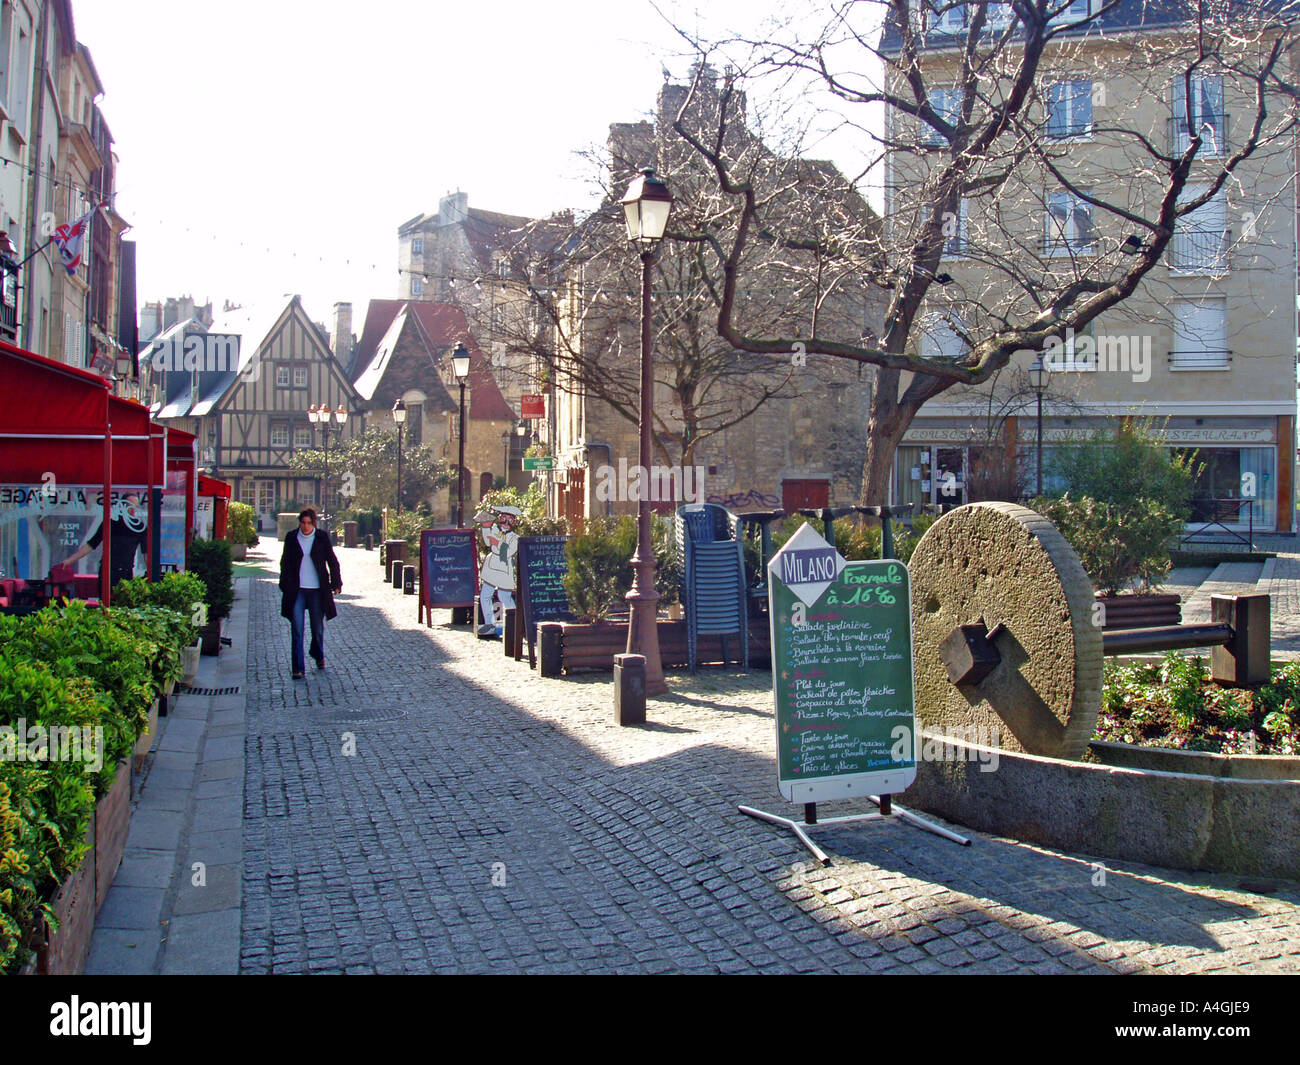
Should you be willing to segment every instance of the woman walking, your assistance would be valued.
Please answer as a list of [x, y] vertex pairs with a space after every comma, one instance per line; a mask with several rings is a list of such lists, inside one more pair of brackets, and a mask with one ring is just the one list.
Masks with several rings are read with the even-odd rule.
[[318, 529], [315, 510], [307, 508], [300, 512], [298, 528], [286, 534], [280, 567], [279, 587], [282, 593], [282, 616], [290, 620], [292, 629], [291, 667], [293, 680], [303, 679], [305, 674], [304, 643], [304, 614], [310, 615], [312, 635], [309, 651], [319, 671], [325, 668], [325, 620], [337, 617], [333, 595], [342, 592], [340, 567], [328, 534]]

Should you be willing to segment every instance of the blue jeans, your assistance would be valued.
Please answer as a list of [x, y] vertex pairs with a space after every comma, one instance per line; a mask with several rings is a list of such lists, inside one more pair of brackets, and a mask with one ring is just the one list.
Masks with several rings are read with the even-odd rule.
[[308, 653], [314, 658], [324, 658], [325, 636], [325, 621], [320, 589], [306, 589], [298, 592], [292, 608], [292, 645], [291, 649], [292, 671], [296, 673], [305, 672], [305, 662], [303, 648], [305, 629], [304, 612], [310, 615], [312, 637]]

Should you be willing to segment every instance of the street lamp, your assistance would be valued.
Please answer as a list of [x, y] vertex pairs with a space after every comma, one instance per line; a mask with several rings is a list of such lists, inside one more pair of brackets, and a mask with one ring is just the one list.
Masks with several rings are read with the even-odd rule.
[[328, 531], [327, 521], [329, 509], [328, 505], [330, 480], [329, 471], [329, 446], [331, 430], [342, 433], [342, 428], [348, 417], [348, 411], [341, 405], [337, 410], [333, 410], [326, 404], [317, 405], [313, 404], [307, 412], [309, 422], [321, 428], [324, 442], [324, 460], [325, 466], [324, 487], [322, 493], [322, 512], [320, 516], [321, 524]]
[[[629, 240], [638, 245], [642, 266], [639, 438], [639, 461], [643, 479], [647, 476], [653, 459], [652, 444], [653, 392], [651, 272], [658, 244], [664, 234], [673, 199], [665, 183], [656, 177], [652, 168], [645, 168], [629, 186], [622, 201]], [[644, 655], [646, 695], [666, 692], [657, 631], [658, 595], [654, 584], [655, 566], [651, 534], [651, 505], [647, 492], [642, 491], [638, 504], [638, 527], [637, 548], [631, 562], [634, 572], [632, 587], [627, 596], [630, 606], [627, 653]]]
[[457, 471], [458, 487], [458, 500], [455, 523], [457, 527], [463, 526], [465, 475], [465, 468], [466, 386], [470, 370], [470, 354], [462, 342], [457, 342], [451, 356], [454, 377], [459, 385], [459, 454]]
[[407, 411], [403, 399], [399, 396], [392, 409], [392, 415], [398, 431], [397, 456], [397, 510], [399, 514], [401, 510], [402, 488], [402, 460], [404, 423], [407, 417]]
[[1037, 455], [1037, 486], [1036, 495], [1041, 498], [1043, 489], [1043, 395], [1046, 390], [1048, 372], [1040, 353], [1028, 372], [1030, 386], [1036, 395], [1037, 407]]

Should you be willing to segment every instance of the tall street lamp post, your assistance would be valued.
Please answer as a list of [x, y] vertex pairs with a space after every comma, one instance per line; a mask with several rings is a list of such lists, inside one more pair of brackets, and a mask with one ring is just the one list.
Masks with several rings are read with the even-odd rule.
[[465, 457], [466, 405], [466, 389], [470, 368], [470, 355], [463, 343], [458, 341], [451, 357], [454, 376], [459, 385], [459, 453], [457, 471], [457, 496], [458, 500], [455, 523], [456, 527], [462, 527], [464, 523]]
[[1036, 395], [1037, 413], [1036, 442], [1037, 478], [1036, 495], [1041, 497], [1043, 492], [1043, 397], [1047, 384], [1047, 370], [1040, 354], [1028, 372], [1030, 385]]
[[627, 596], [630, 606], [627, 652], [645, 656], [645, 694], [660, 694], [666, 691], [657, 630], [658, 594], [655, 588], [655, 567], [651, 531], [651, 504], [644, 486], [654, 457], [652, 447], [653, 383], [651, 270], [659, 242], [663, 237], [673, 200], [666, 185], [656, 177], [652, 168], [645, 168], [630, 185], [622, 200], [629, 240], [638, 245], [642, 266], [639, 436], [639, 459], [642, 483], [638, 509], [637, 549], [631, 561], [634, 572], [632, 587]]
[[404, 426], [407, 416], [407, 411], [403, 399], [399, 396], [392, 409], [392, 415], [398, 431], [397, 452], [397, 490], [396, 507], [399, 514], [402, 507], [402, 469], [403, 435]]

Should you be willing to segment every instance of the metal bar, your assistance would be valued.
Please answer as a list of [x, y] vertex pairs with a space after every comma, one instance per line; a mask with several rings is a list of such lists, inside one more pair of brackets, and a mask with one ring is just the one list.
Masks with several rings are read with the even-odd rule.
[[[31, 439], [35, 438], [57, 440], [91, 440], [104, 441], [106, 436], [102, 433], [94, 434], [52, 434], [41, 432], [22, 433], [8, 432], [0, 432], [0, 439]], [[147, 441], [154, 438], [150, 435], [128, 435], [120, 434], [113, 437], [118, 441]]]
[[797, 822], [780, 816], [744, 806], [739, 806], [738, 811], [746, 815], [791, 830], [822, 865], [827, 866], [831, 864], [831, 858], [814, 843]]
[[[971, 839], [953, 832], [905, 809], [893, 803], [891, 816], [895, 816], [914, 827], [933, 833], [960, 845], [967, 846], [971, 845]], [[889, 800], [891, 796], [868, 796], [868, 800], [881, 807], [882, 811], [886, 809], [886, 804], [882, 800]]]
[[1133, 653], [1213, 646], [1225, 644], [1232, 638], [1232, 630], [1227, 624], [1205, 624], [1108, 631], [1103, 632], [1103, 654], [1113, 654], [1127, 652]]

